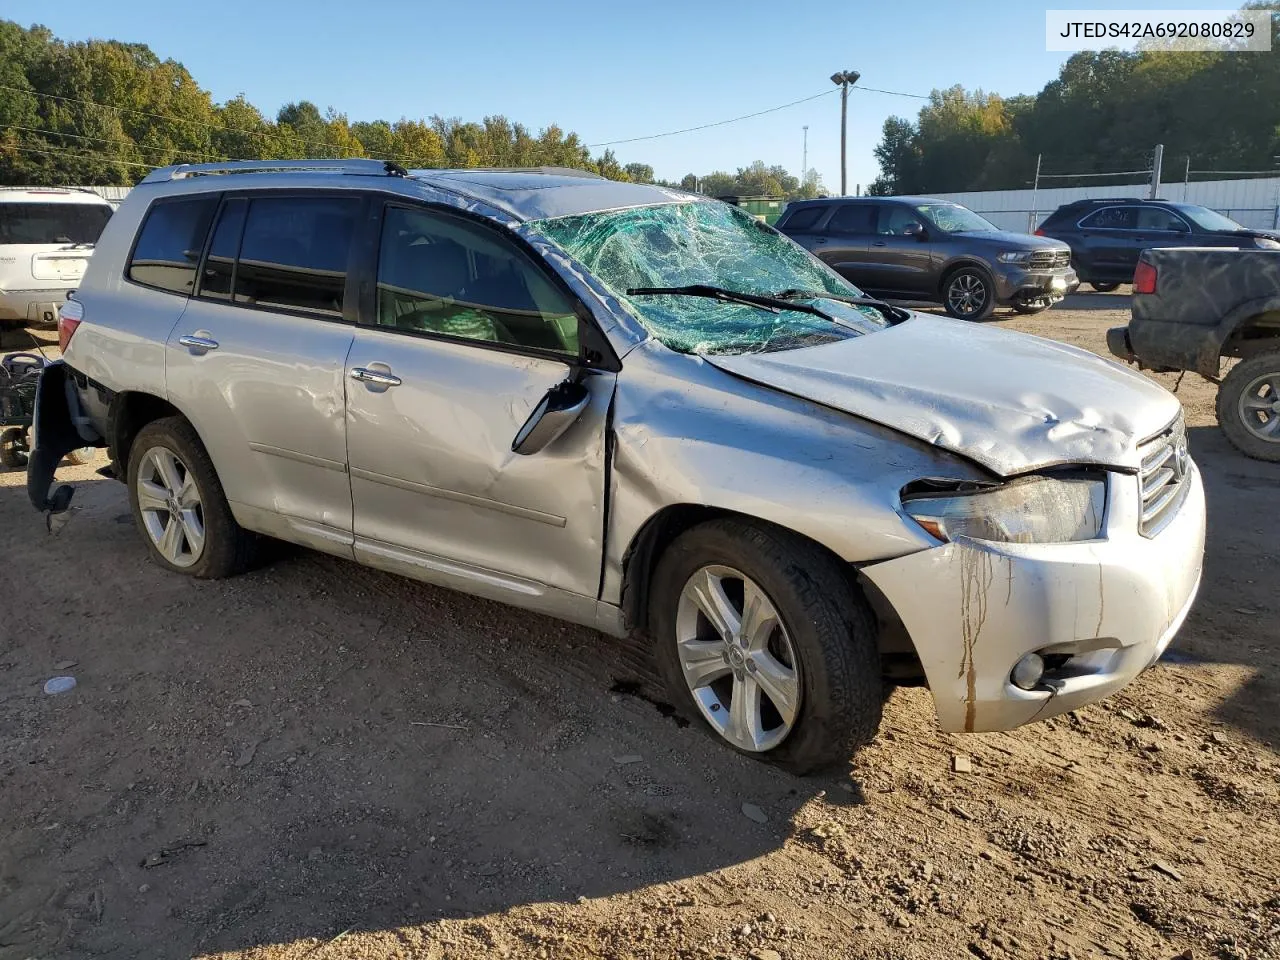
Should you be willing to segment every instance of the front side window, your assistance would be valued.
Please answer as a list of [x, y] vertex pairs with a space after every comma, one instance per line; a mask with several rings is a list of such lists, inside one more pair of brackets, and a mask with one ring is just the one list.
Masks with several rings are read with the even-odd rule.
[[301, 310], [333, 318], [342, 318], [349, 255], [363, 200], [356, 198], [313, 197], [259, 197], [250, 199], [235, 273], [233, 302], [256, 307]]
[[424, 210], [392, 206], [386, 209], [380, 246], [377, 288], [377, 324], [386, 327], [535, 349], [577, 356], [579, 349], [578, 317], [572, 301], [520, 248], [496, 232], [462, 218]]
[[1189, 226], [1177, 215], [1163, 208], [1157, 207], [1145, 207], [1138, 210], [1137, 215], [1137, 229], [1176, 232], [1189, 232]]
[[[752, 353], [812, 346], [855, 337], [884, 328], [888, 323], [877, 310], [830, 299], [825, 295], [860, 298], [862, 293], [793, 241], [733, 206], [715, 201], [690, 201], [532, 221], [531, 226], [578, 261], [627, 306], [652, 335], [673, 350], [689, 353]], [[627, 296], [628, 289], [706, 285], [742, 293], [773, 295], [786, 292], [799, 301], [813, 305], [837, 320], [786, 309], [776, 309], [677, 294]]]
[[975, 212], [961, 205], [952, 203], [934, 203], [932, 204], [920, 204], [915, 208], [941, 230], [948, 233], [993, 232], [997, 230], [996, 226]]
[[109, 205], [102, 203], [65, 202], [61, 203], [0, 203], [0, 244], [95, 244], [113, 212]]
[[1136, 210], [1131, 207], [1108, 207], [1097, 211], [1084, 218], [1080, 223], [1080, 228], [1091, 229], [1135, 229], [1137, 221]]
[[920, 219], [909, 208], [894, 204], [881, 205], [877, 234], [889, 236], [906, 236], [913, 225], [917, 227], [922, 226]]
[[160, 201], [151, 208], [144, 221], [127, 268], [128, 278], [141, 284], [180, 294], [191, 294], [194, 284], [197, 267], [218, 199], [215, 195], [202, 195], [197, 197]]

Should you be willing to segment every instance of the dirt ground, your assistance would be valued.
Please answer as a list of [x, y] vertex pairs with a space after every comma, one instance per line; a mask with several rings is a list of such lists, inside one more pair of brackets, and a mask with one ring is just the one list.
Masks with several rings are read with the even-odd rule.
[[[879, 738], [838, 775], [800, 780], [732, 754], [661, 704], [641, 646], [296, 549], [241, 579], [200, 583], [150, 565], [129, 514], [124, 488], [84, 467], [62, 471], [81, 482], [70, 521], [54, 535], [27, 503], [21, 473], [0, 473], [0, 560], [7, 600], [0, 625], [0, 958], [126, 957], [318, 958], [875, 958], [1222, 958], [1280, 958], [1280, 468], [1238, 456], [1215, 428], [1212, 386], [1189, 375], [1179, 388], [1210, 500], [1208, 555], [1200, 598], [1168, 656], [1121, 694], [1077, 713], [1006, 734], [940, 735], [925, 690], [895, 691]], [[996, 323], [1105, 351], [1104, 329], [1128, 319], [1125, 294], [1082, 294], [1035, 318], [998, 313]], [[58, 674], [77, 678], [72, 692], [45, 696], [41, 685]], [[971, 758], [972, 772], [952, 773], [953, 754]]]

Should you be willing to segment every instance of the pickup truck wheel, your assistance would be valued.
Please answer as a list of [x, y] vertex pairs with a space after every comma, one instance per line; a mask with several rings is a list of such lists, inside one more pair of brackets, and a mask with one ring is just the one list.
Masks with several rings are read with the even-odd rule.
[[882, 703], [881, 669], [872, 614], [842, 568], [818, 547], [786, 531], [736, 520], [716, 520], [697, 526], [678, 537], [664, 553], [655, 572], [650, 615], [658, 664], [673, 698], [701, 720], [714, 737], [741, 752], [801, 775], [849, 760], [856, 749], [873, 738], [880, 723]]
[[1230, 442], [1245, 455], [1260, 460], [1280, 462], [1280, 351], [1251, 358], [1236, 365], [1222, 381], [1217, 398], [1217, 413], [1220, 426]]
[[1118, 283], [1107, 283], [1091, 282], [1090, 285], [1094, 291], [1102, 293], [1109, 293], [1115, 291], [1121, 285]]
[[8, 427], [0, 431], [0, 465], [8, 469], [20, 469], [26, 466], [27, 459], [23, 449], [23, 427]]
[[154, 562], [167, 569], [200, 578], [216, 579], [242, 572], [249, 564], [256, 539], [240, 527], [232, 515], [213, 464], [194, 429], [183, 417], [169, 417], [149, 423], [138, 432], [131, 446], [127, 477], [130, 500], [135, 520]]
[[948, 275], [943, 285], [943, 303], [948, 314], [959, 319], [977, 321], [986, 319], [993, 312], [995, 305], [994, 282], [984, 271], [971, 267], [963, 267]]

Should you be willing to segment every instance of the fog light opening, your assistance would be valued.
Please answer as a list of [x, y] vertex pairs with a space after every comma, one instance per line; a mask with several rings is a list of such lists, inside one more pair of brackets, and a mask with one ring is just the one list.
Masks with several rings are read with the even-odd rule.
[[1011, 674], [1011, 682], [1020, 689], [1030, 691], [1036, 689], [1042, 678], [1046, 667], [1044, 659], [1037, 653], [1029, 653], [1020, 659], [1015, 665]]

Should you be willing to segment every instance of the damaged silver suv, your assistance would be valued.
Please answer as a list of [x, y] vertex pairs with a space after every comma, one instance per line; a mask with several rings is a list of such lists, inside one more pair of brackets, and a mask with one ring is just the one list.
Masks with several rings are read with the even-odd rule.
[[73, 490], [53, 480], [62, 453], [91, 442], [108, 448], [147, 550], [162, 569], [215, 578], [245, 570], [260, 536], [277, 537], [387, 570], [620, 634], [648, 635], [673, 697], [731, 747], [802, 772], [845, 760], [878, 729], [885, 678], [927, 681], [943, 730], [1003, 730], [1076, 707], [1119, 689], [1161, 655], [1197, 591], [1203, 550], [1204, 498], [1175, 397], [1141, 376], [1071, 346], [902, 310], [868, 298], [787, 238], [730, 206], [698, 196], [560, 171], [410, 171], [375, 161], [287, 161], [164, 168], [146, 177], [108, 224], [78, 294], [61, 315], [64, 362], [47, 368], [40, 385], [28, 490], [39, 510], [65, 510]]

